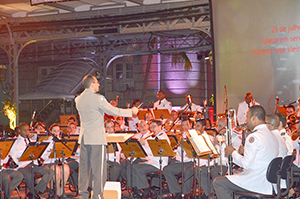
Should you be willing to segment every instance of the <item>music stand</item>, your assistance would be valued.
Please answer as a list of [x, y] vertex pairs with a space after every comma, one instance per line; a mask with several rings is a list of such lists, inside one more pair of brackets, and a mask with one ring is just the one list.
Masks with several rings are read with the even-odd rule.
[[[56, 150], [55, 154], [53, 149], [51, 153], [50, 152], [49, 158], [57, 158], [68, 157], [72, 156], [72, 154], [76, 145], [77, 141], [75, 140], [62, 140], [54, 143], [55, 145]], [[62, 150], [65, 154], [66, 155], [62, 156], [61, 152]], [[53, 147], [54, 149], [54, 146]]]
[[[49, 156], [49, 158], [62, 158], [62, 167], [63, 173], [62, 171], [63, 185], [64, 183], [64, 161], [65, 157], [71, 157], [76, 146], [77, 142], [76, 140], [57, 140], [59, 141], [55, 141], [53, 147], [52, 151]], [[61, 197], [62, 198], [66, 198], [66, 195], [63, 187], [63, 193]], [[55, 176], [56, 178], [56, 163], [55, 165]], [[55, 183], [57, 183], [56, 179], [55, 179]]]
[[168, 109], [153, 109], [153, 111], [155, 119], [168, 119], [170, 118], [170, 114]]
[[178, 145], [178, 138], [177, 140], [176, 135], [172, 134], [171, 134], [169, 135], [168, 135], [171, 145], [172, 149]]
[[49, 139], [50, 136], [49, 136], [45, 134], [38, 134], [37, 137], [38, 135], [37, 140], [37, 142], [42, 142], [48, 139]]
[[166, 139], [147, 139], [147, 141], [152, 152], [153, 156], [158, 157], [160, 157], [160, 162], [159, 160], [160, 166], [160, 194], [159, 198], [161, 198], [162, 194], [162, 157], [173, 157], [176, 155], [172, 148], [171, 147], [169, 143]]
[[13, 144], [16, 139], [12, 139], [8, 140], [0, 140], [0, 156], [1, 154], [0, 163], [0, 171], [1, 169], [1, 159], [4, 160], [8, 154]]
[[[33, 161], [39, 158], [41, 158], [40, 157], [46, 149], [49, 144], [49, 143], [46, 142], [37, 144], [36, 142], [30, 142], [27, 146], [25, 150], [19, 160], [20, 161], [27, 161], [31, 160], [32, 164], [31, 169], [32, 175], [32, 181], [34, 181], [34, 177], [33, 172], [34, 165]], [[31, 193], [34, 197], [34, 189], [29, 191], [31, 192]]]
[[[31, 142], [26, 148], [19, 160], [20, 161], [27, 161], [32, 160], [32, 161], [37, 159], [40, 158], [40, 157], [46, 149], [49, 143], [45, 142], [41, 143], [37, 145], [36, 146], [36, 142]], [[34, 157], [29, 157], [32, 156]]]
[[79, 134], [72, 134], [68, 136], [64, 136], [63, 140], [64, 139], [65, 140], [77, 140], [78, 142]]
[[138, 115], [138, 119], [141, 120], [145, 120], [145, 116], [147, 113], [151, 113], [152, 117], [153, 116], [152, 112], [149, 110], [139, 110]]
[[122, 151], [127, 158], [130, 157], [130, 169], [131, 177], [130, 182], [131, 192], [130, 194], [132, 199], [133, 191], [133, 167], [132, 169], [133, 158], [144, 158], [148, 155], [147, 154], [138, 140], [132, 139], [123, 143], [119, 143], [119, 144], [122, 149]]

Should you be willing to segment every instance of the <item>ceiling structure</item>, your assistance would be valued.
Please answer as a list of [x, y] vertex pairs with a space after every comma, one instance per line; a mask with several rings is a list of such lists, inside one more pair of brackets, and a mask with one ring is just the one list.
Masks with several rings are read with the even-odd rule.
[[[211, 49], [210, 26], [210, 10], [208, 0], [91, 0], [77, 0], [42, 4], [31, 6], [29, 0], [1, 0], [0, 7], [0, 47], [7, 55], [7, 61], [10, 69], [9, 76], [10, 80], [9, 84], [14, 85], [14, 89], [11, 94], [16, 101], [19, 101], [18, 92], [18, 63], [25, 59], [32, 60], [33, 56], [43, 49], [51, 47], [53, 52], [59, 52], [56, 54], [50, 54], [56, 58], [67, 52], [70, 59], [78, 56], [70, 55], [70, 52], [75, 52], [86, 53], [86, 49], [96, 53], [89, 58], [95, 60], [101, 68], [103, 74], [105, 74], [105, 67], [107, 63], [112, 57], [127, 54], [140, 54], [168, 52], [179, 52], [191, 50], [206, 50]], [[40, 60], [46, 56], [39, 56]], [[38, 52], [30, 52], [35, 49]], [[103, 52], [107, 53], [103, 57]], [[3, 60], [0, 53], [0, 58]]]

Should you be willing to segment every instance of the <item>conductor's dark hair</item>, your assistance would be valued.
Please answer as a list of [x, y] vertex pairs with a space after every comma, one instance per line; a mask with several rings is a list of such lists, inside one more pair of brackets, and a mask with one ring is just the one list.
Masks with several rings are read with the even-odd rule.
[[83, 77], [82, 83], [84, 87], [85, 88], [89, 88], [94, 79], [95, 76], [91, 74], [86, 75], [84, 78]]
[[255, 115], [259, 120], [264, 121], [265, 121], [266, 112], [265, 111], [263, 107], [259, 105], [255, 105], [249, 108], [250, 115], [250, 118]]
[[282, 113], [277, 113], [276, 115], [278, 116], [280, 121], [282, 122], [282, 127], [284, 128], [286, 126], [287, 122], [286, 116]]

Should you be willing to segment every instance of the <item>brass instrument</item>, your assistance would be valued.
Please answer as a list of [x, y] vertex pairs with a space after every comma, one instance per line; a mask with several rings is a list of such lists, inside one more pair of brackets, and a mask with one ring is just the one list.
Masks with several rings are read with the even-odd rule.
[[286, 129], [290, 131], [290, 133], [288, 134], [290, 134], [293, 141], [295, 141], [299, 136], [299, 130], [296, 125], [297, 124], [300, 122], [299, 119], [296, 114], [292, 114], [288, 116], [287, 127]]
[[[232, 146], [232, 121], [233, 123], [234, 121], [235, 126], [237, 126], [236, 119], [236, 110], [232, 108], [229, 108], [229, 109], [227, 113], [227, 146]], [[232, 156], [228, 156], [228, 174], [231, 175], [233, 174], [233, 169], [232, 171], [233, 167]], [[233, 115], [233, 121], [232, 120], [232, 113]]]

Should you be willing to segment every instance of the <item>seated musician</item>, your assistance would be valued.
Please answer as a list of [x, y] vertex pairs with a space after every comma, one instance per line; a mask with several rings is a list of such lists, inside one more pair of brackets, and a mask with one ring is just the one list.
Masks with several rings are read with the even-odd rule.
[[276, 115], [278, 116], [280, 121], [279, 126], [278, 128], [279, 132], [284, 139], [288, 150], [287, 155], [291, 155], [293, 151], [293, 145], [292, 141], [291, 136], [287, 134], [285, 127], [286, 127], [287, 121], [286, 116], [282, 113], [277, 113]]
[[153, 121], [153, 114], [151, 112], [147, 112], [144, 117], [144, 119], [149, 125], [152, 119]]
[[[193, 97], [191, 95], [187, 95], [186, 98], [186, 104], [180, 108], [182, 109], [180, 110], [185, 110], [186, 108], [186, 111], [197, 112], [203, 113], [202, 112], [202, 110], [200, 105], [197, 105], [193, 103]], [[191, 106], [190, 104], [191, 102]]]
[[[223, 176], [227, 173], [228, 165], [228, 159], [225, 155], [225, 151], [227, 136], [226, 129], [227, 123], [227, 119], [225, 116], [221, 116], [217, 121], [217, 130], [219, 134], [216, 137], [213, 142], [220, 156], [214, 160], [213, 159], [210, 165], [211, 165], [210, 171], [211, 175], [211, 180], [209, 184], [208, 181], [208, 169], [206, 164], [200, 167], [197, 171], [196, 177], [198, 181], [201, 185], [201, 187], [203, 191], [203, 198], [210, 196], [208, 184], [210, 187], [211, 192], [213, 190], [212, 183], [215, 178], [219, 176]], [[237, 149], [238, 149], [241, 143], [241, 140], [238, 133], [235, 128], [234, 122], [232, 122], [232, 146]], [[215, 163], [217, 165], [212, 165]]]
[[[128, 119], [128, 124], [129, 128], [133, 131], [136, 131], [137, 129], [137, 124], [139, 121], [138, 116], [136, 115], [132, 115], [134, 116], [130, 118], [126, 118]], [[137, 107], [139, 107], [141, 103], [139, 99], [134, 99], [132, 102], [132, 106], [135, 107], [139, 108]]]
[[[187, 156], [186, 151], [182, 150], [181, 146], [178, 146], [176, 152], [175, 160], [171, 162], [171, 163], [163, 168], [164, 175], [167, 181], [168, 189], [169, 187], [170, 194], [166, 194], [166, 196], [171, 194], [176, 197], [176, 198], [181, 196], [181, 188], [177, 180], [175, 175], [182, 173], [182, 168], [181, 170], [182, 162], [182, 157], [181, 155], [183, 151], [183, 167], [185, 172], [185, 168], [193, 164], [192, 160], [191, 158]], [[184, 194], [188, 195], [191, 191], [191, 187], [193, 180], [193, 178], [184, 172], [183, 195]], [[189, 119], [185, 119], [182, 121], [183, 135], [183, 139], [186, 140], [187, 133], [189, 129], [191, 129], [192, 125]], [[179, 138], [179, 142], [182, 142], [181, 141], [180, 136]]]
[[[145, 159], [138, 164], [136, 164], [132, 165], [133, 169], [131, 170], [133, 171], [132, 176], [133, 176], [132, 183], [133, 183], [131, 186], [131, 176], [130, 169], [127, 170], [127, 178], [128, 178], [127, 182], [131, 187], [135, 188], [135, 195], [137, 196], [141, 196], [146, 197], [150, 190], [148, 186], [147, 179], [146, 175], [151, 172], [158, 171], [159, 171], [160, 165], [159, 161], [161, 157], [156, 157], [153, 155], [151, 150], [149, 146], [148, 145], [143, 147], [148, 155]], [[162, 129], [162, 124], [160, 120], [152, 120], [150, 124], [150, 129], [153, 134], [153, 137], [148, 137], [147, 140], [156, 138], [159, 139], [166, 139], [169, 143], [170, 145], [170, 141], [167, 135]], [[162, 167], [166, 166], [168, 162], [168, 157], [162, 157]], [[159, 182], [155, 180], [154, 179], [152, 183], [153, 184], [158, 187], [159, 187]], [[142, 190], [143, 188], [144, 192], [143, 194]]]
[[[26, 184], [30, 190], [30, 192], [28, 196], [30, 198], [40, 198], [39, 194], [43, 194], [47, 185], [53, 177], [54, 176], [54, 172], [50, 169], [46, 167], [42, 166], [38, 166], [34, 160], [34, 162], [33, 166], [31, 162], [32, 161], [23, 161], [19, 162], [19, 159], [23, 153], [30, 141], [29, 142], [28, 136], [30, 133], [29, 129], [29, 125], [25, 123], [21, 123], [19, 126], [20, 134], [14, 143], [10, 151], [11, 156], [13, 160], [19, 167], [18, 171], [19, 171], [23, 174]], [[42, 177], [41, 181], [34, 185], [34, 181], [32, 181], [32, 175], [34, 174], [40, 174]]]
[[[172, 110], [170, 114], [170, 118], [166, 120], [166, 121], [163, 126], [165, 128], [163, 129], [170, 130], [172, 124], [174, 125], [178, 124], [177, 125], [181, 123], [181, 122], [180, 118], [177, 118], [178, 114], [176, 110]], [[175, 126], [174, 127], [173, 125], [172, 130], [175, 130]]]
[[266, 124], [268, 128], [276, 137], [278, 141], [279, 147], [279, 153], [278, 157], [282, 157], [283, 159], [287, 154], [288, 150], [286, 145], [285, 142], [284, 138], [280, 135], [280, 133], [278, 129], [280, 122], [280, 121], [279, 117], [275, 114], [271, 114], [266, 116]]
[[37, 133], [38, 134], [46, 134], [46, 126], [44, 122], [37, 122], [34, 127], [34, 129]]
[[[44, 160], [44, 165], [54, 171], [55, 171], [56, 168], [56, 179], [54, 178], [52, 179], [56, 180], [56, 185], [57, 195], [60, 196], [63, 194], [63, 190], [69, 177], [70, 171], [68, 164], [67, 165], [65, 161], [63, 166], [61, 160], [56, 160], [56, 162], [54, 158], [49, 158], [50, 155], [53, 150], [54, 145], [56, 141], [56, 139], [60, 139], [58, 137], [60, 133], [60, 127], [58, 124], [54, 123], [49, 128], [51, 136], [46, 140], [43, 142], [49, 142], [49, 144], [41, 158]], [[64, 178], [63, 180], [63, 176], [64, 174]]]
[[[121, 148], [117, 142], [116, 145], [116, 146], [118, 150], [114, 155], [114, 152], [112, 151], [108, 151], [109, 155], [108, 154], [109, 159], [108, 160], [109, 178], [110, 181], [117, 181], [119, 178], [121, 169], [120, 164], [120, 158]], [[114, 128], [114, 124], [112, 120], [109, 119], [105, 121], [105, 127], [106, 133], [111, 134], [115, 133]], [[114, 142], [113, 144], [115, 144]]]
[[129, 131], [130, 130], [129, 125], [128, 127], [125, 123], [125, 118], [123, 117], [118, 117], [120, 116], [116, 117], [116, 121], [120, 126], [120, 130], [123, 131]]
[[225, 156], [231, 155], [234, 163], [241, 167], [243, 167], [244, 171], [238, 174], [228, 175], [225, 177], [217, 177], [213, 182], [214, 189], [218, 198], [227, 199], [232, 199], [233, 197], [232, 193], [236, 191], [250, 191], [265, 194], [272, 194], [272, 184], [266, 179], [266, 174], [269, 163], [279, 154], [278, 147], [279, 147], [277, 139], [274, 134], [270, 132], [265, 123], [265, 111], [262, 106], [254, 105], [248, 110], [246, 119], [247, 127], [253, 132], [247, 136], [244, 149], [244, 155], [242, 155], [232, 146], [227, 146], [225, 149]]
[[[12, 162], [11, 156], [8, 154], [4, 160], [2, 162], [2, 165], [0, 165], [5, 167], [1, 167], [2, 169], [0, 172], [0, 184], [2, 184], [2, 186], [4, 193], [4, 197], [5, 199], [9, 199], [11, 195], [11, 192], [16, 189], [17, 186], [21, 183], [23, 179], [23, 174], [20, 172], [12, 169], [16, 168], [14, 167], [16, 166], [14, 162]], [[15, 132], [19, 132], [19, 127], [15, 127]], [[9, 141], [9, 139], [5, 139], [8, 141]], [[5, 163], [4, 165], [3, 163], [4, 161]]]
[[[150, 134], [149, 127], [148, 123], [144, 120], [140, 120], [137, 124], [138, 132], [131, 138], [136, 139], [141, 143], [141, 144], [143, 147], [148, 144], [145, 138], [147, 138]], [[123, 179], [127, 181], [127, 170], [131, 168], [129, 168], [130, 164], [130, 157], [129, 157], [125, 159], [122, 159], [120, 163], [121, 167], [121, 175]], [[132, 164], [137, 164], [139, 163], [141, 159], [139, 158], [134, 158], [132, 162]]]

